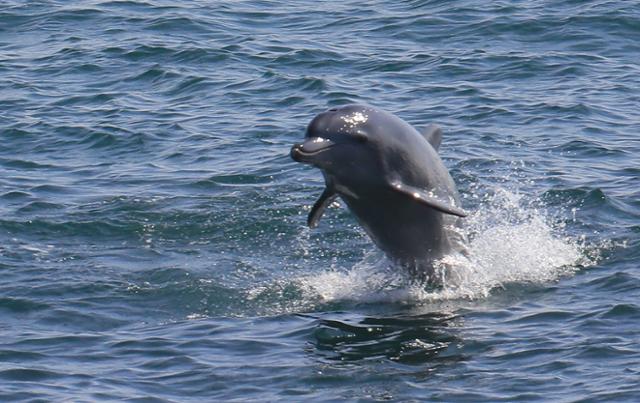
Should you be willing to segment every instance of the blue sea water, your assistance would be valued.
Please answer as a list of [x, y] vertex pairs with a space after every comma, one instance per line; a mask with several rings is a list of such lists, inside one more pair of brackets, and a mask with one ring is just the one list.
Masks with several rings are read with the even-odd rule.
[[[634, 1], [296, 1], [0, 1], [0, 401], [402, 401], [640, 401], [640, 6]], [[448, 257], [459, 278], [436, 290], [414, 285], [384, 260], [344, 206], [331, 206], [317, 230], [305, 228], [306, 214], [324, 186], [319, 171], [291, 161], [288, 148], [303, 137], [309, 119], [330, 107], [352, 102], [369, 103], [396, 114], [416, 126], [436, 122], [445, 132], [440, 153], [457, 183], [468, 212], [469, 257]]]

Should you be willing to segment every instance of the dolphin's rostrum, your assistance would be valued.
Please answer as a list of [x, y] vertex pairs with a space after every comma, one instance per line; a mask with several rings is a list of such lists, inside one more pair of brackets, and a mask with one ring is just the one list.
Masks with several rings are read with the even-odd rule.
[[440, 129], [432, 124], [421, 133], [397, 116], [370, 106], [352, 104], [329, 110], [316, 116], [308, 125], [304, 142], [292, 145], [291, 156], [296, 161], [313, 165], [321, 170], [325, 178], [326, 188], [314, 205], [308, 217], [308, 225], [313, 228], [317, 225], [325, 209], [337, 196], [341, 197], [377, 246], [393, 260], [408, 268], [414, 273], [428, 279], [432, 273], [432, 262], [447, 254], [461, 242], [461, 237], [455, 229], [460, 217], [467, 216], [460, 206], [460, 199], [453, 180], [437, 153], [442, 137]]

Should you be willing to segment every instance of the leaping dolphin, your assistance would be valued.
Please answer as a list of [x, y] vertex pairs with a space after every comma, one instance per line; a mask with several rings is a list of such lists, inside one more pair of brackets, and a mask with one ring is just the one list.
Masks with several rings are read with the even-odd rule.
[[322, 170], [326, 187], [309, 214], [307, 223], [311, 228], [316, 227], [326, 207], [338, 196], [344, 201], [373, 241], [392, 260], [429, 280], [433, 270], [433, 261], [449, 253], [460, 242], [459, 234], [454, 229], [458, 224], [459, 218], [468, 215], [461, 207], [459, 195], [453, 180], [437, 153], [442, 137], [441, 129], [433, 124], [420, 132], [395, 115], [366, 105], [352, 104], [331, 109], [316, 116], [308, 125], [304, 142], [294, 144], [289, 155], [296, 161], [310, 164]]

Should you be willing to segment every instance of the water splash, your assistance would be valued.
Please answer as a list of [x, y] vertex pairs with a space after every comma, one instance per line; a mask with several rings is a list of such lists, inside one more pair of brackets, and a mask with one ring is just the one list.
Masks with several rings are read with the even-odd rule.
[[470, 240], [467, 253], [447, 256], [438, 263], [441, 273], [446, 273], [443, 286], [431, 289], [413, 282], [378, 252], [371, 252], [351, 269], [344, 271], [331, 269], [318, 274], [304, 277], [297, 280], [309, 296], [314, 295], [325, 301], [351, 300], [365, 303], [386, 302], [416, 303], [458, 299], [484, 298], [494, 290], [506, 287], [510, 283], [546, 283], [574, 273], [581, 268], [595, 263], [598, 259], [592, 248], [587, 245], [584, 237], [575, 238], [565, 235], [566, 226], [563, 220], [556, 219], [536, 202], [527, 202], [522, 194], [503, 189], [498, 189], [481, 199], [479, 208], [467, 218], [464, 231]]

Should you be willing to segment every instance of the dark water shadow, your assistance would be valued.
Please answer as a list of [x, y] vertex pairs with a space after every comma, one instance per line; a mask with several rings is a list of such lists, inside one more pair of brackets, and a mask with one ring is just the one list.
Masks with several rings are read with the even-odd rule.
[[419, 366], [422, 370], [460, 361], [464, 359], [461, 349], [463, 342], [458, 335], [462, 319], [459, 315], [435, 312], [416, 314], [402, 314], [377, 317], [367, 316], [357, 316], [352, 313], [334, 313], [324, 314], [316, 320], [316, 326], [311, 335], [309, 352], [322, 362], [330, 364], [342, 363], [347, 364], [363, 363], [368, 361], [394, 363], [412, 366]]

